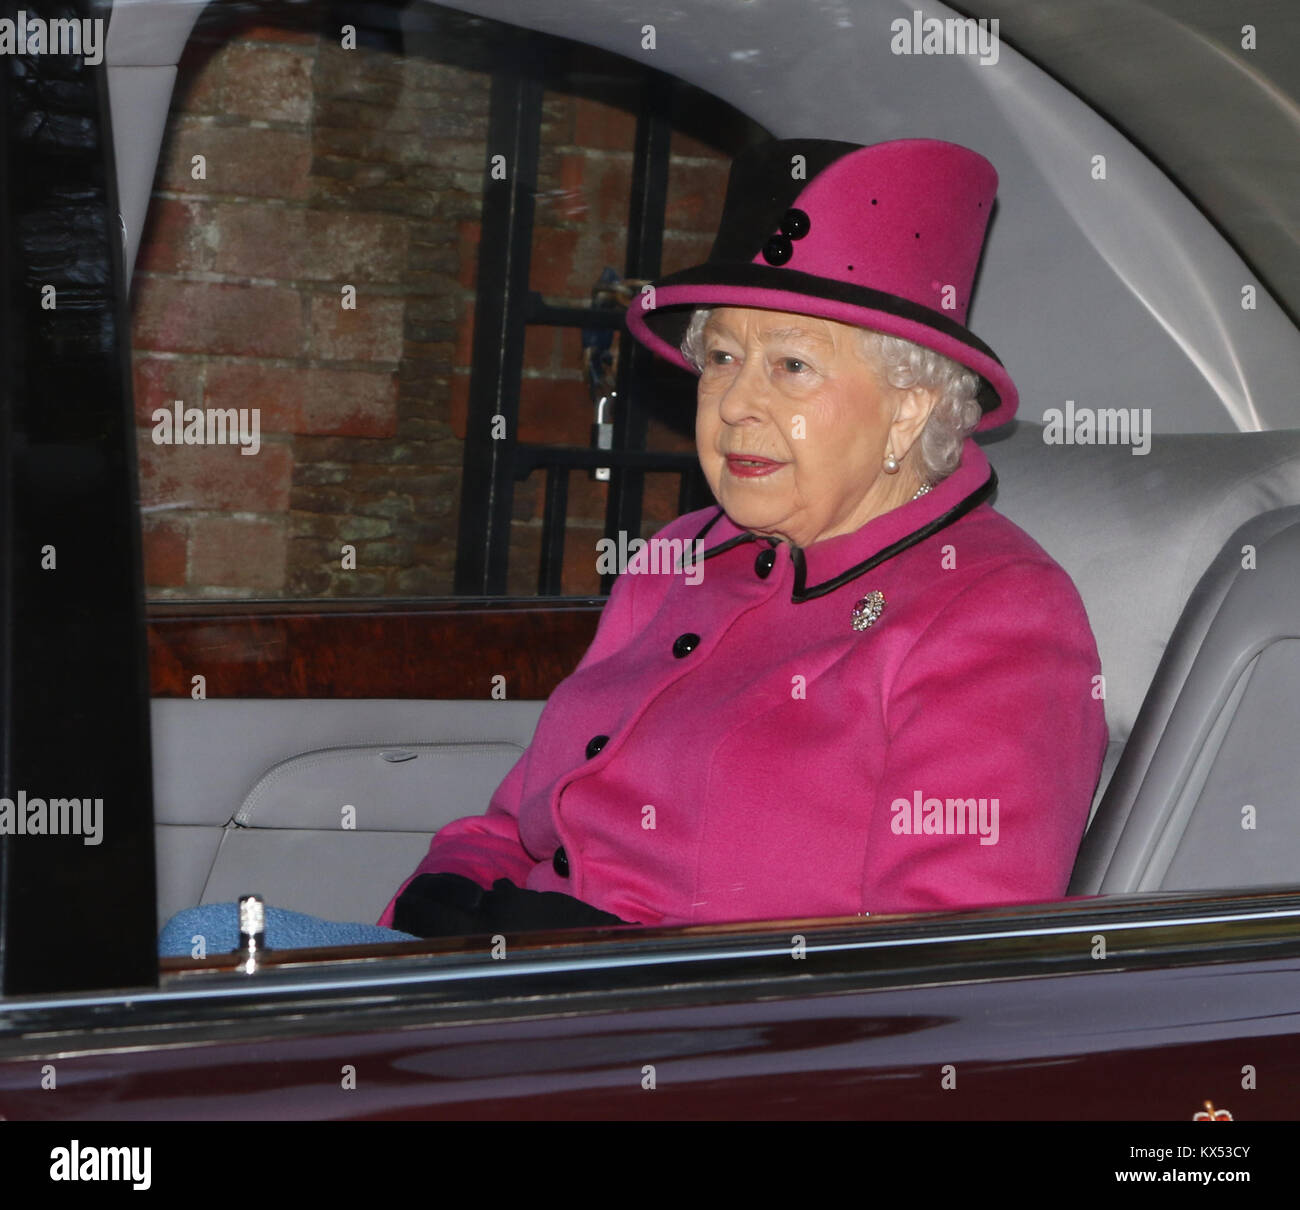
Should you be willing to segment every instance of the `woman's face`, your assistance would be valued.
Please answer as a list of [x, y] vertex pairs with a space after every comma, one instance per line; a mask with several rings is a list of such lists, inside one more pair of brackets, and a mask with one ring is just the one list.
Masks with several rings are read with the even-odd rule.
[[[744, 308], [716, 308], [703, 331], [703, 366], [697, 393], [696, 442], [703, 470], [719, 504], [735, 524], [750, 531], [778, 536], [804, 546], [853, 530], [910, 499], [922, 482], [907, 455], [930, 413], [932, 398], [926, 391], [891, 388], [864, 359], [859, 329], [841, 323], [790, 313]], [[897, 474], [883, 472], [887, 446], [901, 465]]]

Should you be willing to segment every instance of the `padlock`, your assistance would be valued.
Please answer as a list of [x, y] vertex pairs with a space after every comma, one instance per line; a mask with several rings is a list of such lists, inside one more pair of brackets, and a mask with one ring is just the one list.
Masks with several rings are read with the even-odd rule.
[[[592, 425], [591, 448], [608, 450], [613, 448], [613, 435], [612, 410], [616, 393], [611, 392], [600, 396], [596, 404], [596, 422]], [[606, 482], [610, 480], [611, 471], [609, 467], [596, 467], [592, 473], [592, 479]]]

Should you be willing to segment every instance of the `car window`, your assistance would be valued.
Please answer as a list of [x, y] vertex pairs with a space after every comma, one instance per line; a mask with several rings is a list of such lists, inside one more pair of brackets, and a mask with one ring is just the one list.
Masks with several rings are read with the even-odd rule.
[[[149, 215], [133, 270], [133, 344], [147, 587], [152, 600], [600, 596], [609, 586], [595, 543], [630, 526], [644, 535], [704, 501], [693, 451], [689, 379], [654, 362], [620, 333], [622, 311], [642, 280], [702, 260], [711, 245], [731, 156], [763, 135], [761, 127], [703, 92], [604, 52], [441, 9], [396, 7], [272, 25], [205, 13], [182, 59]], [[242, 826], [281, 826], [246, 816], [267, 779], [290, 776], [279, 764], [255, 771], [236, 817]], [[620, 454], [648, 451], [664, 461], [649, 471], [617, 465]], [[175, 831], [201, 822], [182, 814], [161, 820]], [[591, 466], [591, 449], [610, 449], [610, 466]], [[402, 826], [386, 821], [359, 830], [382, 833]], [[291, 760], [317, 760], [316, 747]]]
[[[693, 461], [693, 402], [680, 372], [634, 389], [620, 324], [633, 281], [701, 260], [717, 223], [731, 153], [764, 132], [709, 95], [617, 56], [428, 5], [303, 12], [283, 22], [232, 21], [219, 5], [206, 8], [182, 56], [132, 285], [132, 332], [147, 589], [151, 599], [598, 595], [610, 588], [596, 561], [614, 495], [622, 506], [615, 526], [647, 535], [709, 497]], [[646, 472], [566, 464], [566, 451], [615, 446], [658, 459]], [[464, 471], [493, 442], [509, 451], [484, 475]], [[640, 222], [629, 225], [635, 175], [648, 202]], [[475, 320], [501, 328], [500, 337], [475, 345]], [[637, 145], [638, 120], [655, 128], [654, 146]], [[517, 205], [497, 203], [522, 174]], [[526, 281], [511, 267], [524, 253], [530, 262]]]

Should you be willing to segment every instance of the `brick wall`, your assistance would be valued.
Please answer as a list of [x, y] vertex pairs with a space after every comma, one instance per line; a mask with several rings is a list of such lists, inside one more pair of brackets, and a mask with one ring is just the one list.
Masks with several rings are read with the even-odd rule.
[[[312, 33], [253, 27], [220, 42], [194, 38], [183, 60], [134, 283], [133, 343], [147, 582], [152, 597], [444, 596], [452, 590], [472, 329], [482, 176], [487, 157], [488, 77], [484, 71], [371, 49], [346, 50]], [[622, 271], [635, 117], [591, 93], [591, 71], [585, 71], [583, 97], [555, 88], [546, 93], [531, 284], [551, 302], [583, 304], [605, 264]], [[587, 445], [592, 418], [577, 331], [529, 329], [520, 403], [520, 439]], [[700, 260], [709, 248], [725, 185], [728, 157], [681, 132], [674, 137], [664, 271]], [[192, 408], [260, 408], [261, 449], [252, 457], [232, 445], [155, 445], [151, 414], [177, 400]], [[606, 485], [573, 474], [563, 591], [597, 593], [594, 544], [603, 532]], [[516, 486], [510, 592], [534, 593], [541, 521], [541, 490], [536, 477]], [[648, 475], [644, 533], [676, 516], [676, 477]], [[687, 429], [652, 423], [651, 449], [694, 449]], [[342, 568], [342, 544], [356, 546], [356, 570]], [[356, 309], [342, 307], [342, 286], [356, 287]], [[205, 180], [193, 177], [194, 156], [205, 157]]]

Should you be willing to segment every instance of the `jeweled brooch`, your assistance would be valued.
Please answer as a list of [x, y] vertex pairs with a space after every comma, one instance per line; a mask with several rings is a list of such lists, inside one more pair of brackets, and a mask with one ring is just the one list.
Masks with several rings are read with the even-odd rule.
[[852, 613], [852, 626], [855, 631], [862, 631], [873, 625], [881, 616], [885, 603], [883, 592], [877, 590], [869, 593], [855, 604]]

